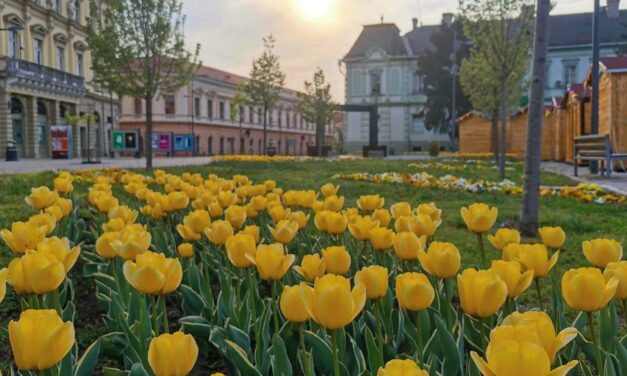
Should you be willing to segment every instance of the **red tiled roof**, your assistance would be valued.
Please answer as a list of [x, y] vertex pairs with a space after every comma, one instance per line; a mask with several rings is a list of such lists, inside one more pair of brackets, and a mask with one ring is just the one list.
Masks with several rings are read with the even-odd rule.
[[[204, 66], [199, 66], [196, 72], [196, 75], [203, 75], [217, 80], [236, 85], [238, 85], [249, 81], [250, 78], [218, 69], [212, 67]], [[299, 92], [295, 90], [283, 87], [283, 90], [292, 94], [296, 96]]]
[[573, 94], [578, 97], [581, 98], [586, 98], [590, 97], [590, 89], [586, 87], [584, 87], [584, 84], [570, 84], [567, 89], [567, 93], [569, 94]]
[[627, 71], [627, 56], [620, 56], [618, 57], [604, 57], [600, 58], [600, 63], [606, 70], [610, 72], [617, 71]]

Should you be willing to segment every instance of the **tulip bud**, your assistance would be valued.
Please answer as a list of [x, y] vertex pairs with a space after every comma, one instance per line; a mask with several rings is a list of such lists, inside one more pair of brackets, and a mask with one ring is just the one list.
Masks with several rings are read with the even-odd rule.
[[198, 347], [192, 335], [181, 332], [170, 334], [166, 333], [152, 339], [148, 349], [148, 362], [155, 376], [186, 376], [191, 372], [196, 362], [198, 354]]
[[65, 267], [56, 257], [51, 254], [41, 253], [34, 252], [14, 259], [9, 263], [8, 269], [9, 269], [8, 281], [13, 287], [16, 293], [20, 295], [26, 295], [35, 294], [40, 295], [54, 291], [59, 287], [66, 277]]
[[339, 190], [339, 186], [340, 185], [336, 186], [331, 183], [326, 183], [321, 187], [320, 192], [326, 197], [332, 196], [337, 194]]
[[11, 230], [3, 229], [0, 232], [0, 236], [8, 247], [15, 253], [22, 254], [28, 249], [34, 249], [38, 243], [44, 239], [47, 233], [45, 229], [30, 221], [26, 222], [21, 222], [17, 221], [12, 223]]
[[318, 253], [312, 255], [305, 255], [303, 258], [300, 266], [295, 266], [294, 270], [304, 278], [308, 282], [314, 282], [316, 278], [323, 276], [325, 273], [325, 264]]
[[386, 295], [388, 288], [388, 269], [378, 265], [374, 265], [365, 267], [356, 273], [354, 278], [355, 284], [362, 284], [365, 286], [368, 299], [374, 300], [382, 298]]
[[481, 203], [476, 203], [466, 207], [461, 207], [461, 215], [469, 231], [479, 233], [483, 233], [489, 231], [492, 227], [497, 219], [498, 211], [497, 207], [489, 207], [488, 205]]
[[0, 270], [0, 303], [3, 301], [6, 295], [6, 284], [8, 276], [9, 271], [7, 268], [3, 268], [1, 269]]
[[194, 251], [193, 244], [189, 243], [182, 243], [178, 245], [177, 250], [180, 257], [185, 258], [192, 258], [194, 255]]
[[233, 228], [238, 228], [242, 226], [246, 220], [246, 209], [242, 206], [235, 205], [231, 205], [226, 209], [224, 214], [227, 221], [230, 222]]
[[302, 211], [294, 211], [296, 212], [291, 212], [289, 216], [288, 215], [288, 219], [297, 223], [298, 223], [299, 229], [301, 230], [305, 228], [307, 224], [309, 219], [309, 215]]
[[480, 318], [486, 318], [497, 312], [506, 300], [508, 291], [507, 286], [493, 270], [484, 270], [478, 271], [469, 267], [463, 271], [457, 278], [460, 304], [464, 312], [468, 315]]
[[323, 203], [323, 209], [335, 212], [339, 212], [343, 208], [344, 202], [344, 196], [340, 197], [333, 195], [334, 196], [330, 196], [326, 197]]
[[136, 256], [148, 250], [151, 243], [151, 234], [147, 231], [145, 227], [138, 224], [134, 224], [126, 227], [123, 231], [119, 232], [116, 240], [111, 242], [111, 247], [115, 250], [116, 254], [126, 260], [134, 260]]
[[224, 245], [228, 238], [234, 234], [233, 228], [230, 222], [219, 220], [212, 222], [210, 227], [205, 229], [204, 232], [205, 236], [209, 239], [209, 241], [216, 245]]
[[290, 209], [286, 209], [281, 205], [280, 204], [272, 207], [273, 208], [268, 208], [268, 213], [272, 220], [277, 224], [280, 220], [287, 219], [291, 211]]
[[582, 242], [583, 253], [586, 258], [591, 264], [600, 268], [605, 268], [609, 262], [619, 262], [622, 258], [623, 252], [621, 244], [617, 241], [612, 239], [598, 238], [599, 239], [587, 240]]
[[426, 253], [421, 250], [417, 253], [422, 267], [427, 273], [435, 277], [442, 279], [453, 277], [459, 270], [461, 263], [461, 256], [459, 251], [454, 244], [447, 242], [432, 242], [429, 247]]
[[117, 254], [111, 243], [116, 240], [118, 236], [118, 232], [103, 232], [97, 240], [95, 245], [97, 253], [102, 257], [106, 259], [111, 259], [116, 258]]
[[253, 236], [245, 233], [240, 232], [240, 233], [229, 237], [226, 242], [225, 245], [227, 256], [232, 264], [239, 268], [248, 268], [251, 264], [250, 260], [245, 256], [247, 255], [254, 256], [256, 252], [256, 244]]
[[395, 220], [403, 216], [411, 216], [412, 209], [410, 204], [407, 202], [398, 202], [390, 206], [390, 211], [392, 215], [392, 216]]
[[245, 229], [240, 230], [240, 233], [244, 233], [253, 236], [254, 239], [256, 244], [259, 244], [260, 240], [260, 230], [258, 226], [254, 225], [250, 225], [243, 228]]
[[392, 247], [394, 241], [395, 233], [390, 229], [382, 227], [373, 227], [370, 231], [369, 239], [374, 249], [380, 251], [384, 251]]
[[73, 187], [72, 180], [71, 178], [57, 177], [53, 180], [53, 182], [54, 190], [60, 194], [65, 194], [69, 193], [73, 191]]
[[421, 273], [412, 272], [400, 274], [396, 277], [396, 297], [401, 308], [414, 312], [422, 311], [428, 308], [432, 303], [435, 297], [435, 292], [426, 275]]
[[395, 359], [387, 362], [384, 367], [379, 368], [376, 376], [429, 376], [428, 372], [420, 369], [416, 363], [416, 362], [410, 359], [401, 360], [399, 359]]
[[331, 246], [322, 250], [323, 259], [325, 266], [327, 272], [330, 273], [340, 275], [347, 273], [350, 267], [351, 263], [351, 258], [349, 254], [344, 246]]
[[588, 267], [587, 268], [571, 269], [564, 273], [561, 280], [562, 294], [567, 304], [572, 308], [579, 311], [590, 312], [594, 312], [604, 308], [614, 296], [618, 287], [619, 279], [615, 277], [610, 278], [606, 283], [600, 270], [596, 268]]
[[299, 285], [292, 286], [284, 286], [279, 303], [282, 314], [289, 322], [300, 323], [307, 321], [310, 317], [305, 307], [305, 305], [301, 296], [301, 289]]
[[435, 221], [427, 214], [419, 214], [414, 217], [413, 226], [413, 230], [417, 236], [423, 236], [432, 237], [441, 223], [439, 219]]
[[380, 209], [373, 210], [372, 217], [373, 220], [378, 222], [380, 227], [388, 227], [391, 221], [391, 216], [390, 212], [386, 209], [382, 208]]
[[36, 252], [40, 253], [51, 254], [64, 265], [66, 273], [73, 267], [77, 260], [80, 252], [80, 246], [70, 247], [69, 239], [65, 238], [60, 238], [56, 237], [46, 238], [37, 245]]
[[393, 246], [396, 256], [402, 260], [414, 260], [418, 259], [419, 251], [423, 250], [426, 244], [426, 237], [424, 236], [419, 238], [414, 232], [405, 232], [397, 233], [394, 238]]
[[565, 241], [566, 237], [565, 233], [561, 227], [550, 227], [547, 226], [539, 228], [538, 232], [545, 246], [548, 248], [556, 250], [561, 248]]
[[165, 295], [170, 293], [177, 289], [182, 279], [182, 268], [178, 259], [174, 258], [166, 258], [164, 254], [147, 251], [136, 256], [136, 262], [129, 260], [125, 262], [123, 268], [124, 275], [129, 283], [137, 290], [143, 293], [153, 295]]
[[47, 209], [54, 208], [56, 206], [52, 206], [47, 208], [45, 212], [33, 215], [29, 217], [28, 221], [33, 223], [40, 227], [46, 234], [50, 234], [55, 228], [57, 224], [57, 216], [58, 212], [55, 213], [55, 215], [49, 214], [51, 211]]
[[441, 216], [442, 210], [437, 208], [437, 207], [432, 201], [431, 203], [427, 203], [421, 204], [415, 209], [415, 213], [418, 214], [424, 214], [429, 215], [434, 222], [441, 220]]

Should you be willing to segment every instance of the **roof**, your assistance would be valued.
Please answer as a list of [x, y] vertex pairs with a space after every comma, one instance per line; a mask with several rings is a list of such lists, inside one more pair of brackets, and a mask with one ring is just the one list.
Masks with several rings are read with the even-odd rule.
[[400, 31], [396, 25], [392, 23], [380, 23], [382, 24], [365, 25], [362, 31], [344, 59], [364, 57], [372, 50], [376, 48], [382, 49], [387, 55], [394, 56], [409, 56], [411, 53], [400, 35]]
[[[247, 77], [225, 71], [216, 68], [205, 66], [199, 66], [196, 72], [197, 77], [198, 76], [202, 75], [219, 81], [232, 84], [236, 86], [247, 82], [251, 79]], [[298, 91], [291, 89], [283, 87], [282, 90], [295, 95], [299, 93]]]
[[[549, 29], [549, 47], [562, 47], [580, 45], [591, 45], [592, 41], [592, 13], [583, 13], [556, 15], [550, 16]], [[625, 42], [625, 34], [627, 34], [627, 10], [620, 10], [618, 18], [608, 18], [606, 12], [601, 11], [599, 26], [599, 39], [601, 44], [608, 44], [612, 43]]]
[[600, 63], [603, 69], [609, 72], [627, 72], [627, 56], [621, 56], [619, 57], [600, 57]]
[[414, 55], [420, 55], [434, 48], [433, 44], [431, 42], [431, 37], [433, 33], [439, 29], [442, 25], [426, 25], [415, 28], [403, 36], [408, 40], [410, 47]]

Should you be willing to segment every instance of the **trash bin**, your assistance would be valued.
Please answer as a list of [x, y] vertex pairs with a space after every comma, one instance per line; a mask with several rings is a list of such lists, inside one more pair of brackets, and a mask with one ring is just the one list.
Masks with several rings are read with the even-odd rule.
[[18, 157], [17, 150], [15, 143], [13, 140], [8, 140], [6, 146], [6, 161], [18, 161]]

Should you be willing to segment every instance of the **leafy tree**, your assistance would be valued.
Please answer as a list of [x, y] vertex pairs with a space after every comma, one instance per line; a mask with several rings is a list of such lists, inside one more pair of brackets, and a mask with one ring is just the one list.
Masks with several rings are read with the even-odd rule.
[[[480, 56], [482, 61], [487, 65], [487, 69], [480, 70], [490, 76], [491, 81], [498, 82], [500, 107], [501, 125], [499, 149], [499, 174], [501, 179], [505, 179], [506, 135], [506, 129], [507, 119], [514, 105], [511, 99], [523, 90], [522, 78], [527, 70], [532, 35], [531, 30], [533, 22], [534, 11], [529, 5], [529, 0], [460, 0], [460, 12], [464, 19], [464, 31], [471, 43], [471, 56]], [[475, 90], [484, 90], [480, 86], [475, 86]]]
[[196, 69], [200, 45], [196, 46], [194, 54], [185, 48], [183, 28], [182, 4], [181, 0], [112, 0], [101, 14], [96, 2], [92, 0], [89, 31], [87, 41], [93, 57], [93, 67], [96, 83], [122, 96], [140, 97], [146, 101], [146, 130], [145, 135], [146, 165], [148, 169], [152, 168], [152, 149], [153, 101], [156, 97], [175, 93], [180, 88], [188, 83]]
[[[458, 62], [465, 58], [468, 54], [468, 47], [462, 31], [462, 23], [457, 21], [449, 25], [443, 23], [441, 27], [431, 35], [430, 40], [434, 47], [418, 57], [418, 71], [424, 78], [423, 85], [425, 94], [427, 98], [425, 108], [427, 108], [424, 121], [427, 129], [447, 130], [455, 115], [451, 113], [452, 91], [452, 81], [451, 74], [456, 74]], [[461, 89], [459, 80], [456, 84], [456, 111], [458, 115], [469, 111], [471, 107], [468, 96]], [[456, 61], [452, 60], [455, 39], [456, 41]], [[451, 130], [454, 135], [456, 134], [455, 130]]]
[[230, 120], [233, 122], [238, 121], [239, 125], [239, 134], [240, 150], [240, 154], [244, 154], [244, 144], [242, 141], [242, 127], [244, 114], [243, 110], [245, 105], [247, 105], [251, 102], [244, 91], [243, 85], [239, 85], [234, 96], [231, 100], [230, 107]]
[[281, 70], [279, 58], [274, 52], [275, 39], [271, 34], [263, 39], [265, 50], [258, 59], [254, 60], [250, 75], [250, 80], [243, 85], [242, 90], [248, 98], [251, 104], [263, 107], [263, 153], [266, 154], [267, 150], [267, 124], [268, 112], [272, 111], [276, 105], [279, 99], [280, 93], [284, 85], [286, 76]]
[[334, 113], [338, 109], [338, 104], [333, 101], [330, 91], [330, 84], [326, 82], [324, 71], [319, 67], [314, 74], [312, 82], [304, 81], [305, 93], [299, 93], [300, 100], [296, 105], [296, 110], [307, 122], [314, 123], [316, 127], [316, 136], [317, 156], [322, 157], [322, 149], [324, 142], [325, 127], [332, 121]]

